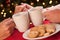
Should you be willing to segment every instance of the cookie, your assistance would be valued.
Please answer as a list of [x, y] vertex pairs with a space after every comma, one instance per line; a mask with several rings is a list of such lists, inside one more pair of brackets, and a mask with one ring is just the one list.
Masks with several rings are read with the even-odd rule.
[[45, 28], [44, 25], [40, 25], [38, 28], [38, 32], [40, 33], [39, 36], [43, 36], [45, 32]]
[[48, 33], [52, 33], [56, 31], [54, 30], [56, 30], [54, 25], [52, 24], [45, 24], [47, 34]]
[[45, 33], [44, 36], [46, 36], [50, 35], [50, 33]]
[[39, 33], [38, 31], [30, 31], [30, 33], [28, 35], [29, 38], [34, 38], [38, 37]]
[[38, 27], [35, 27], [31, 28], [30, 32], [31, 31], [37, 31]]

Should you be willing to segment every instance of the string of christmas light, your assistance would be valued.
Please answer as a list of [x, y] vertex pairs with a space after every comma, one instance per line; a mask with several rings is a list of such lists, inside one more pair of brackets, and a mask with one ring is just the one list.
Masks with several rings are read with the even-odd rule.
[[1, 16], [0, 18], [5, 18], [11, 17], [14, 12], [15, 5], [16, 6], [21, 4], [19, 3], [27, 3], [31, 5], [32, 6], [40, 6], [47, 7], [55, 5], [60, 3], [59, 0], [6, 0], [6, 2], [5, 3], [1, 1], [0, 2], [0, 9], [1, 7], [0, 12], [0, 16], [2, 15], [2, 17]]

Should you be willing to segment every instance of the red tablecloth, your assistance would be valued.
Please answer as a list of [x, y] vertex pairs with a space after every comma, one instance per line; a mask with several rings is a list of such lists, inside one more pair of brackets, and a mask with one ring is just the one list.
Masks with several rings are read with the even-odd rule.
[[[20, 33], [16, 28], [13, 33], [10, 37], [9, 37], [4, 40], [26, 40], [22, 37], [23, 33]], [[54, 35], [47, 38], [41, 40], [60, 40], [60, 32], [58, 32], [58, 33]], [[48, 21], [44, 21], [44, 23], [50, 23]], [[30, 25], [31, 28], [33, 25]]]

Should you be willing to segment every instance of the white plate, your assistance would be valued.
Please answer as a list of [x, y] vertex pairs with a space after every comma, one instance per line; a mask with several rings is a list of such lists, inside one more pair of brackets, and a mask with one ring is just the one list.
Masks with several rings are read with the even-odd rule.
[[60, 30], [60, 25], [58, 24], [56, 24], [55, 27], [56, 27], [56, 31], [48, 36], [39, 37], [35, 38], [29, 38], [28, 35], [30, 31], [30, 29], [26, 31], [23, 35], [24, 40], [25, 39], [32, 40], [43, 39], [51, 36], [59, 32]]

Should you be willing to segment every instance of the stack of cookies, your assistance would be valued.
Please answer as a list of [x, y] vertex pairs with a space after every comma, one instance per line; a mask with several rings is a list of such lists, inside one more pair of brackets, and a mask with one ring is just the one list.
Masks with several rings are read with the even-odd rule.
[[47, 36], [55, 32], [56, 29], [54, 25], [52, 24], [42, 24], [42, 25], [31, 28], [31, 29], [28, 35], [29, 38], [35, 38], [45, 36]]

